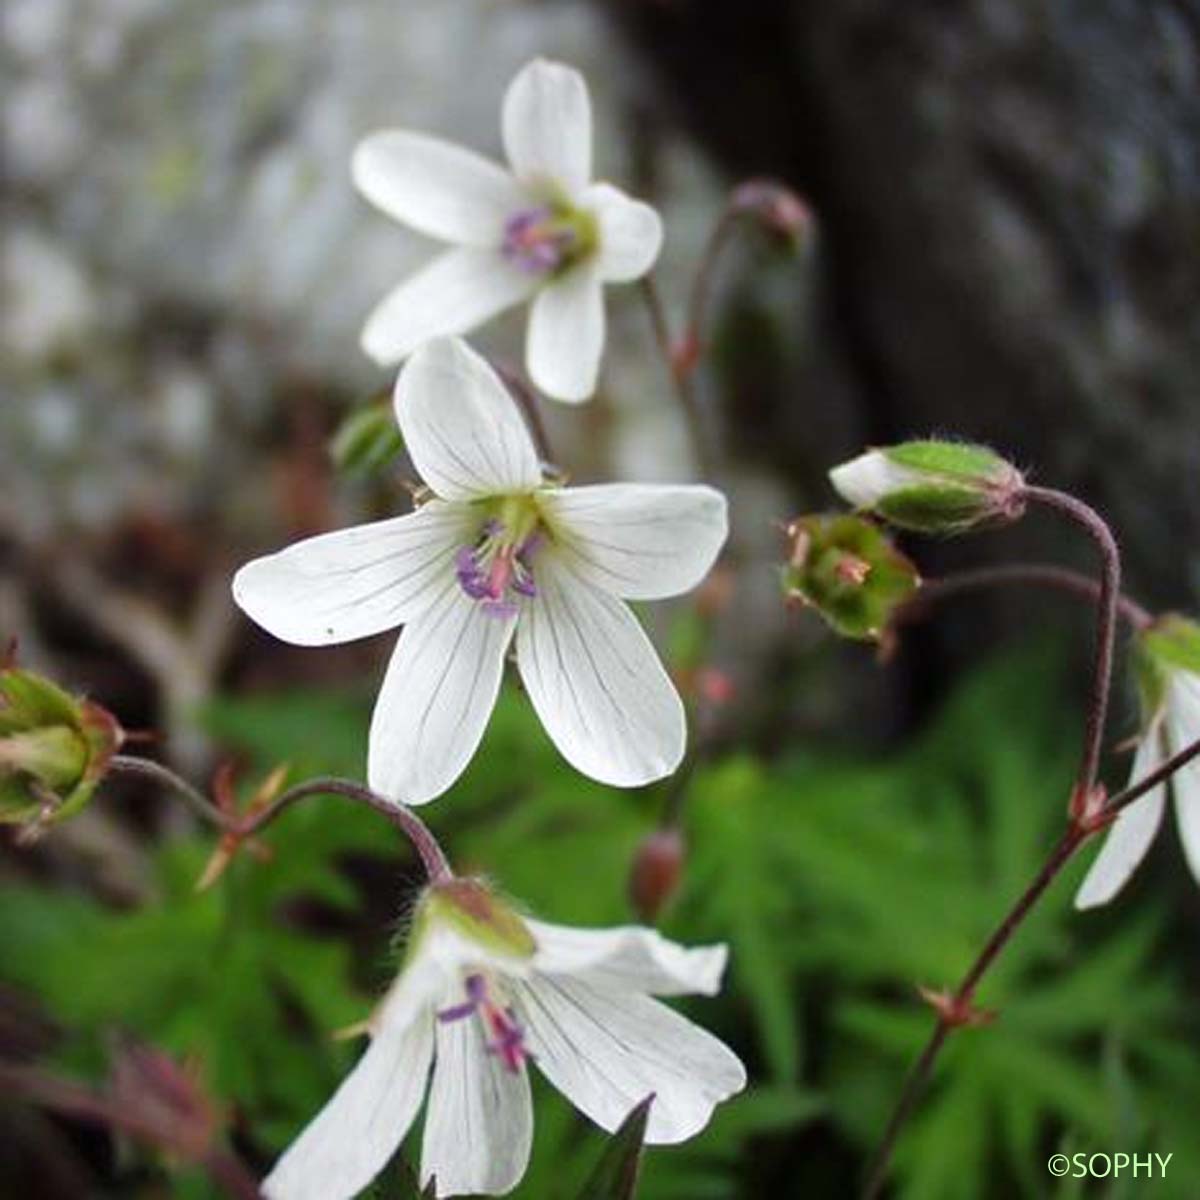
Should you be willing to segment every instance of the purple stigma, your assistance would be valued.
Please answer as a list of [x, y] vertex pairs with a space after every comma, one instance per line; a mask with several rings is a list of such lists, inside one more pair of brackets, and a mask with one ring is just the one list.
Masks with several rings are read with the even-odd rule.
[[487, 1053], [499, 1056], [507, 1070], [517, 1074], [530, 1056], [525, 1047], [524, 1033], [510, 1008], [502, 1008], [490, 997], [486, 981], [481, 974], [472, 974], [465, 979], [466, 1002], [440, 1010], [436, 1015], [440, 1023], [452, 1023], [478, 1014], [491, 1038], [486, 1044]]
[[508, 619], [519, 614], [519, 597], [531, 598], [538, 594], [533, 575], [533, 557], [544, 540], [537, 530], [518, 546], [504, 540], [505, 526], [495, 519], [489, 519], [483, 527], [480, 539], [474, 546], [460, 546], [455, 555], [455, 572], [460, 588], [470, 598], [480, 602], [486, 615], [499, 619]]
[[537, 275], [550, 273], [558, 269], [570, 251], [576, 237], [570, 229], [555, 228], [553, 211], [545, 205], [517, 212], [506, 221], [501, 249], [504, 258], [525, 273]]

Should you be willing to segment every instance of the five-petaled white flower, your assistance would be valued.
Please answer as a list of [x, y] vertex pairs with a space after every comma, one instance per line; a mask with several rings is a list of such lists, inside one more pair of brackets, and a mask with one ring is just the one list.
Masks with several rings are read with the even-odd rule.
[[519, 1182], [528, 1162], [532, 1132], [529, 1061], [584, 1114], [611, 1133], [634, 1106], [653, 1093], [646, 1135], [648, 1143], [677, 1143], [704, 1129], [716, 1104], [741, 1091], [747, 1079], [741, 1062], [722, 1042], [652, 997], [717, 992], [726, 959], [725, 946], [686, 949], [645, 928], [574, 929], [521, 918], [477, 880], [453, 879], [432, 885], [417, 906], [407, 960], [397, 980], [369, 1022], [371, 1045], [334, 1096], [283, 1156], [262, 1187], [269, 1200], [343, 1200], [361, 1191], [386, 1164], [416, 1118], [434, 1060], [424, 1127], [420, 1174], [423, 1185], [435, 1177], [439, 1196], [507, 1193]]
[[517, 665], [526, 690], [551, 739], [577, 770], [613, 786], [638, 786], [670, 774], [681, 761], [686, 736], [682, 703], [642, 627], [623, 601], [665, 598], [690, 590], [706, 575], [727, 535], [726, 503], [721, 493], [702, 485], [600, 485], [566, 488], [545, 484], [535, 448], [509, 393], [485, 361], [457, 339], [443, 339], [416, 352], [402, 371], [394, 393], [398, 424], [415, 467], [435, 496], [411, 514], [309, 539], [242, 567], [232, 585], [238, 605], [276, 637], [300, 645], [338, 644], [405, 624], [378, 697], [370, 729], [368, 775], [372, 789], [410, 805], [428, 802], [452, 785], [475, 753], [499, 691], [506, 652], [515, 635]]
[[[1130, 776], [1131, 785], [1146, 777], [1167, 759], [1200, 738], [1200, 627], [1182, 617], [1168, 616], [1139, 634], [1135, 644], [1136, 663], [1145, 720]], [[1106, 904], [1119, 892], [1145, 856], [1162, 821], [1167, 789], [1165, 781], [1120, 812], [1075, 899], [1080, 909]], [[1200, 882], [1200, 768], [1194, 759], [1170, 777], [1180, 838], [1193, 875]]]
[[354, 151], [353, 180], [367, 199], [397, 221], [454, 246], [389, 294], [370, 315], [361, 337], [364, 350], [380, 364], [394, 364], [433, 337], [469, 332], [501, 311], [532, 298], [526, 352], [528, 373], [542, 391], [564, 401], [584, 401], [594, 392], [605, 335], [602, 284], [635, 281], [652, 267], [662, 243], [662, 226], [656, 211], [605, 183], [593, 183], [591, 110], [586, 84], [577, 70], [535, 59], [510, 84], [502, 107], [502, 133], [510, 170], [461, 147], [415, 132], [388, 129], [368, 136]]

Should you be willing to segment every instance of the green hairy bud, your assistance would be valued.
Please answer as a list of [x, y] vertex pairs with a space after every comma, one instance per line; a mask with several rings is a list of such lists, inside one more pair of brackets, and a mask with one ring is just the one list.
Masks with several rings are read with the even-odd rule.
[[1010, 463], [986, 447], [973, 444], [924, 439], [871, 450], [831, 470], [829, 478], [840, 495], [858, 509], [873, 512], [898, 527], [925, 533], [954, 535], [985, 526], [1006, 523], [1018, 519], [1024, 511], [1023, 477]]

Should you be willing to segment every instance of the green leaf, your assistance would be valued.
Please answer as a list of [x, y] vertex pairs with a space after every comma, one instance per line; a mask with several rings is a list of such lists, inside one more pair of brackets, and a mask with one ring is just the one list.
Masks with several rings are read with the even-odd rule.
[[651, 1094], [632, 1109], [609, 1141], [599, 1162], [578, 1196], [576, 1200], [632, 1200], [636, 1194], [641, 1165], [643, 1147], [649, 1112], [654, 1099]]

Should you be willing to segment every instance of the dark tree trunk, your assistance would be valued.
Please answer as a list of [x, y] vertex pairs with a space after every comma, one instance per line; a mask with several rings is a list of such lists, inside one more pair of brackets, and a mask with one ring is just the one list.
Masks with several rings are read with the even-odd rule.
[[[1132, 585], [1153, 604], [1190, 605], [1196, 593], [1200, 514], [1200, 4], [1195, 0], [909, 0], [742, 0], [608, 0], [606, 7], [657, 70], [678, 115], [733, 177], [778, 174], [810, 199], [820, 222], [819, 346], [794, 374], [775, 374], [773, 399], [757, 415], [753, 450], [795, 476], [811, 469], [815, 446], [831, 457], [855, 451], [852, 439], [879, 441], [939, 430], [988, 441], [1048, 482], [1075, 490], [1109, 513], [1123, 538]], [[725, 389], [731, 429], [747, 398]], [[743, 284], [728, 299], [746, 305], [754, 289]], [[740, 319], [727, 302], [723, 319]]]

